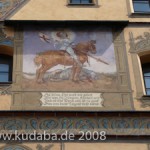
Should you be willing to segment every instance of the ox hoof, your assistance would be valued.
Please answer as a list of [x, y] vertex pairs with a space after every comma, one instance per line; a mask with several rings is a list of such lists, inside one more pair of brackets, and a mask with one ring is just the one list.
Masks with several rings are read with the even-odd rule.
[[44, 83], [44, 81], [40, 79], [39, 80], [38, 78], [37, 83], [40, 83], [38, 84]]
[[71, 80], [75, 83], [79, 83], [79, 80]]

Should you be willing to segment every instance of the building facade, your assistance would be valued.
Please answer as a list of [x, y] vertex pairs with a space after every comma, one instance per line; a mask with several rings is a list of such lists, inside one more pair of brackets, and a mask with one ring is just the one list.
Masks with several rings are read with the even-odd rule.
[[[1, 0], [0, 3], [0, 89], [1, 130], [5, 133], [15, 136], [15, 131], [21, 134], [36, 132], [36, 139], [38, 134], [42, 134], [41, 139], [30, 142], [26, 140], [18, 141], [13, 140], [5, 142], [1, 140], [0, 149], [9, 150], [13, 149], [18, 150], [35, 149], [39, 150], [58, 149], [66, 150], [79, 148], [80, 149], [102, 149], [106, 150], [111, 149], [129, 149], [149, 150], [149, 126], [150, 121], [149, 117], [150, 103], [150, 48], [150, 0], [54, 0], [45, 1], [41, 0]], [[57, 135], [58, 140], [43, 140], [44, 131]], [[69, 139], [62, 140], [61, 135], [67, 132], [68, 136], [73, 133], [73, 140]]]

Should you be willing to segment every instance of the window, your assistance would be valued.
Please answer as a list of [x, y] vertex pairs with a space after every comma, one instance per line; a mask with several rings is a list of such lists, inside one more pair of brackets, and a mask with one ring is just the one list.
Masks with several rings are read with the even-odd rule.
[[12, 82], [12, 57], [8, 55], [4, 55], [0, 54], [0, 83], [7, 83]]
[[137, 13], [150, 13], [150, 0], [133, 0], [133, 4], [134, 12]]
[[70, 3], [68, 4], [93, 4], [93, 0], [70, 0]]
[[145, 86], [146, 95], [150, 95], [150, 63], [147, 63], [142, 65], [143, 73], [144, 80]]

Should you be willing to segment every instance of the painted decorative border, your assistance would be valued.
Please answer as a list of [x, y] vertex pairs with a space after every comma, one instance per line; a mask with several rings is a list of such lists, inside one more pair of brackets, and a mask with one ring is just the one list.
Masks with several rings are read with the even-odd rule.
[[[9, 150], [7, 149], [11, 150], [10, 149], [16, 150], [14, 149], [25, 150], [32, 150], [32, 148], [30, 148], [27, 146], [23, 144], [11, 143], [13, 144], [6, 144], [5, 146], [1, 147], [0, 146], [0, 150]], [[36, 149], [37, 150], [49, 150], [53, 149], [54, 144], [49, 144], [45, 146], [44, 146], [41, 144], [37, 144]], [[63, 150], [63, 146], [61, 142], [60, 146], [60, 150]]]
[[60, 134], [65, 132], [66, 131], [73, 133], [78, 136], [80, 130], [81, 131], [85, 132], [89, 131], [93, 132], [95, 131], [99, 132], [104, 131], [106, 131], [107, 135], [122, 135], [127, 136], [150, 135], [150, 129], [149, 131], [150, 125], [150, 118], [148, 117], [96, 117], [92, 118], [82, 117], [76, 118], [78, 117], [69, 117], [71, 118], [65, 117], [18, 117], [14, 118], [10, 117], [0, 117], [0, 131], [3, 133], [12, 133], [15, 129], [16, 131], [17, 129], [18, 133], [32, 133], [35, 131], [38, 133], [43, 133], [43, 131], [45, 131], [51, 133]]

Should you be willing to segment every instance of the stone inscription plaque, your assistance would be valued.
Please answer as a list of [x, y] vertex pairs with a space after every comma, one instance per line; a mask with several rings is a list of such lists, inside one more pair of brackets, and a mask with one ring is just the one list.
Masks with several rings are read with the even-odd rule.
[[46, 92], [42, 92], [41, 103], [42, 106], [46, 106], [63, 107], [103, 107], [103, 101], [102, 94], [100, 93], [63, 93], [51, 92], [53, 93]]

